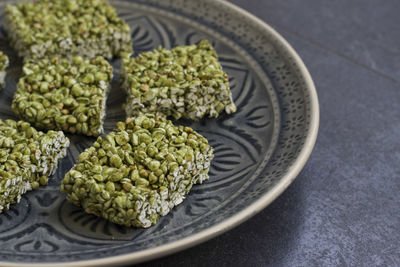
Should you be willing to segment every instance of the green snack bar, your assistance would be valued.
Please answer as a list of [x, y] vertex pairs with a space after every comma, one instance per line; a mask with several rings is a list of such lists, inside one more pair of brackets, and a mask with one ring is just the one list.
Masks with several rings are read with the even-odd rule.
[[213, 151], [207, 140], [191, 128], [182, 126], [174, 126], [171, 121], [149, 114], [143, 114], [133, 118], [129, 118], [124, 122], [117, 123], [117, 128], [104, 138], [99, 137], [93, 145], [80, 154], [77, 164], [65, 175], [60, 188], [62, 192], [67, 192], [67, 200], [76, 205], [81, 207], [88, 213], [96, 215], [121, 225], [147, 228], [156, 223], [159, 217], [168, 214], [173, 207], [181, 203], [194, 184], [199, 184], [208, 178], [208, 172], [213, 155]]
[[27, 122], [22, 121], [4, 120], [0, 120], [0, 213], [9, 209], [9, 206], [20, 201], [21, 195], [30, 190], [38, 188], [41, 185], [46, 185], [49, 177], [54, 174], [59, 162], [66, 155], [69, 144], [68, 138], [64, 136], [63, 131], [49, 131], [46, 133], [38, 131]]
[[9, 65], [9, 60], [7, 56], [1, 50], [0, 52], [0, 90], [1, 90], [5, 87], [5, 83], [6, 69]]
[[216, 52], [206, 39], [195, 45], [181, 46], [168, 50], [161, 47], [154, 51], [142, 53], [135, 58], [124, 58], [121, 70], [122, 87], [128, 94], [126, 109], [127, 116], [134, 116], [141, 113], [152, 113], [160, 116], [171, 117], [175, 119], [184, 118], [194, 120], [198, 120], [204, 117], [217, 117], [224, 111], [228, 114], [236, 111], [229, 85], [227, 74], [223, 71], [218, 59]]
[[105, 116], [105, 105], [112, 78], [112, 66], [103, 58], [98, 56], [87, 61], [78, 55], [70, 60], [65, 58], [61, 59], [56, 57], [51, 59], [42, 59], [38, 61], [28, 60], [23, 67], [23, 77], [19, 80], [12, 104], [13, 111], [21, 118], [29, 122], [36, 127], [40, 129], [51, 130], [62, 130], [66, 132], [81, 134], [91, 136], [97, 136], [103, 133], [103, 123]]
[[125, 21], [118, 17], [116, 10], [105, 0], [40, 0], [33, 2], [22, 2], [15, 5], [6, 5], [4, 14], [5, 18], [4, 26], [10, 40], [11, 44], [21, 57], [25, 59], [50, 57], [59, 56], [74, 56], [78, 55], [90, 58], [97, 56], [102, 56], [110, 59], [115, 56], [120, 56], [132, 53], [132, 43], [129, 26]]

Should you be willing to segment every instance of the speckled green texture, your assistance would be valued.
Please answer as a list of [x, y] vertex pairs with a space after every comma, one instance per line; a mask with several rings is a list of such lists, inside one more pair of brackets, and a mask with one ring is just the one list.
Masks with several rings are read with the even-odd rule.
[[8, 55], [5, 55], [1, 50], [0, 52], [0, 71], [4, 71], [8, 66], [9, 64], [9, 60], [7, 56]]
[[176, 47], [170, 50], [162, 48], [149, 52], [142, 53], [135, 58], [124, 58], [121, 73], [121, 77], [124, 90], [129, 94], [126, 106], [126, 112], [128, 116], [134, 116], [141, 113], [153, 113], [160, 116], [172, 117], [176, 119], [183, 118], [194, 120], [198, 120], [204, 117], [217, 117], [224, 111], [229, 114], [236, 111], [236, 107], [233, 102], [227, 75], [222, 69], [215, 50], [206, 39], [195, 45]]
[[78, 162], [66, 175], [62, 182], [61, 191], [67, 193], [67, 200], [76, 205], [81, 206], [88, 213], [97, 215], [121, 225], [147, 228], [156, 223], [159, 217], [168, 214], [173, 207], [181, 203], [194, 184], [201, 183], [208, 178], [208, 172], [213, 155], [213, 151], [207, 140], [189, 127], [179, 126], [174, 126], [171, 121], [149, 114], [144, 114], [117, 124], [117, 128], [104, 138], [99, 137], [92, 147], [85, 150], [78, 158]]
[[1, 50], [0, 53], [0, 90], [2, 90], [4, 88], [5, 84], [6, 68], [7, 68], [9, 64], [9, 60], [7, 56]]
[[89, 60], [85, 60], [81, 57], [75, 57], [71, 60], [55, 58], [36, 61], [31, 60], [27, 61], [23, 68], [23, 77], [19, 80], [12, 104], [12, 108], [19, 117], [31, 123], [36, 127], [40, 129], [46, 129], [61, 130], [72, 133], [76, 133], [91, 136], [96, 136], [103, 133], [103, 123], [105, 116], [105, 104], [110, 85], [112, 78], [112, 67], [103, 57], [96, 57]]
[[51, 131], [44, 133], [36, 130], [28, 123], [23, 121], [3, 120], [0, 119], [0, 213], [5, 210], [8, 210], [10, 205], [19, 202], [22, 194], [29, 190], [37, 188], [40, 185], [46, 185], [50, 175], [54, 174], [59, 161], [66, 155], [69, 144], [68, 138], [60, 131]]
[[22, 2], [16, 5], [7, 5], [5, 9], [5, 22], [4, 26], [10, 39], [12, 45], [17, 51], [20, 56], [26, 59], [59, 56], [70, 56], [79, 55], [91, 58], [95, 56], [102, 56], [108, 58], [132, 53], [132, 44], [129, 27], [124, 20], [119, 18], [115, 9], [105, 0], [41, 0], [34, 2]]

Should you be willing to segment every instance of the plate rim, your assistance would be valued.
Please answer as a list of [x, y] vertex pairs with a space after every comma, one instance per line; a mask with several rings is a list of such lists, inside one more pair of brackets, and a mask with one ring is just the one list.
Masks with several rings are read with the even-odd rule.
[[231, 229], [249, 219], [258, 213], [285, 191], [287, 187], [291, 184], [303, 168], [308, 160], [315, 145], [318, 133], [320, 117], [319, 103], [315, 85], [307, 68], [298, 54], [288, 42], [271, 26], [254, 15], [240, 7], [226, 0], [213, 0], [243, 15], [262, 28], [275, 38], [288, 52], [299, 69], [300, 74], [304, 79], [305, 86], [308, 90], [310, 99], [310, 126], [304, 143], [298, 156], [278, 183], [273, 186], [271, 190], [241, 211], [221, 222], [198, 233], [167, 244], [127, 254], [98, 259], [64, 262], [30, 263], [17, 263], [0, 261], [0, 266], [58, 266], [62, 267], [81, 266], [105, 266], [111, 264], [137, 263], [156, 259], [194, 246], [211, 239]]

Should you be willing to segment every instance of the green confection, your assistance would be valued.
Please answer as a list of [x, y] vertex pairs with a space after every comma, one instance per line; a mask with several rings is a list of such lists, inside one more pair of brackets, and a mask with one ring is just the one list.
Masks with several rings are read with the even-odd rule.
[[127, 116], [134, 116], [141, 113], [151, 113], [161, 116], [167, 117], [171, 116], [175, 119], [184, 118], [194, 120], [198, 120], [204, 117], [217, 117], [224, 111], [228, 114], [235, 112], [237, 108], [233, 102], [227, 75], [221, 68], [216, 52], [206, 39], [195, 45], [181, 46], [168, 50], [161, 47], [151, 52], [143, 52], [135, 58], [124, 58], [121, 73], [122, 86], [128, 95], [126, 110]]
[[41, 184], [46, 186], [49, 176], [53, 175], [60, 160], [66, 155], [69, 144], [68, 138], [64, 136], [63, 131], [49, 131], [45, 133], [32, 128], [29, 123], [22, 121], [4, 120], [0, 120], [0, 213], [9, 209], [10, 204], [16, 203], [20, 201], [21, 195], [30, 190], [38, 188]]
[[85, 60], [81, 57], [77, 56], [72, 58], [72, 60], [55, 58], [36, 61], [30, 60], [26, 62], [23, 68], [23, 77], [19, 80], [12, 104], [12, 108], [19, 117], [29, 122], [36, 127], [40, 129], [53, 130], [62, 130], [66, 132], [82, 134], [90, 136], [97, 136], [103, 133], [103, 123], [105, 116], [105, 105], [112, 78], [112, 67], [103, 57], [96, 57], [89, 60]]
[[4, 88], [5, 87], [5, 83], [6, 69], [7, 68], [9, 64], [9, 60], [7, 56], [1, 50], [0, 53], [0, 90]]
[[199, 184], [208, 178], [208, 173], [213, 154], [213, 150], [206, 139], [189, 127], [179, 126], [174, 126], [171, 121], [149, 114], [143, 114], [133, 118], [129, 118], [124, 122], [119, 122], [116, 129], [103, 138], [99, 137], [92, 147], [85, 150], [78, 158], [78, 162], [66, 175], [61, 184], [61, 191], [67, 193], [67, 200], [76, 205], [80, 206], [88, 213], [99, 216], [121, 225], [147, 228], [156, 223], [159, 217], [168, 214], [173, 207], [181, 203], [194, 184]]
[[60, 56], [74, 56], [78, 55], [90, 58], [97, 56], [102, 56], [110, 59], [115, 56], [128, 55], [132, 53], [132, 43], [129, 25], [123, 20], [119, 18], [115, 9], [106, 0], [40, 0], [33, 2], [22, 2], [15, 5], [6, 5], [5, 12], [5, 22], [4, 27], [8, 34], [11, 44], [24, 59]]

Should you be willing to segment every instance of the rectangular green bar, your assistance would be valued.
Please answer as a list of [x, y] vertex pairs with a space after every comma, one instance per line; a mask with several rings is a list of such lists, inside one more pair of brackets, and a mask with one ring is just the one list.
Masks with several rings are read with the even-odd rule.
[[132, 53], [132, 43], [129, 25], [125, 21], [118, 17], [116, 10], [105, 0], [41, 0], [33, 2], [22, 2], [15, 5], [6, 5], [5, 12], [5, 21], [4, 26], [12, 45], [19, 55], [25, 59], [61, 56], [74, 56], [78, 55], [90, 58], [97, 56], [102, 56], [109, 59]]
[[122, 86], [128, 95], [126, 110], [127, 116], [134, 116], [141, 113], [152, 113], [159, 116], [172, 117], [176, 119], [183, 118], [197, 120], [207, 117], [213, 118], [218, 116], [224, 111], [228, 114], [235, 112], [237, 108], [233, 102], [227, 75], [222, 69], [215, 50], [206, 39], [196, 45], [184, 46], [179, 46], [169, 50], [162, 48], [149, 52], [142, 53], [135, 58], [124, 58], [121, 73]]
[[112, 67], [103, 57], [95, 57], [87, 61], [78, 55], [70, 60], [65, 58], [61, 59], [56, 57], [51, 59], [43, 59], [36, 61], [32, 60], [28, 60], [23, 67], [23, 75], [18, 84], [17, 89], [12, 104], [12, 108], [19, 117], [29, 122], [39, 129], [52, 130], [62, 130], [66, 132], [82, 134], [90, 136], [97, 136], [103, 133], [103, 122], [105, 118], [105, 105], [112, 78]]
[[0, 53], [0, 90], [4, 89], [5, 85], [6, 68], [9, 66], [9, 60], [7, 56], [1, 50]]
[[66, 155], [69, 144], [68, 138], [60, 131], [49, 131], [45, 133], [32, 128], [29, 123], [23, 121], [3, 120], [0, 119], [0, 213], [5, 210], [8, 210], [10, 205], [19, 202], [21, 195], [30, 190], [35, 189], [41, 185], [46, 185], [48, 180], [49, 176], [53, 175], [60, 160]]
[[76, 205], [81, 207], [88, 213], [99, 216], [121, 225], [147, 228], [156, 223], [159, 217], [168, 214], [173, 207], [181, 203], [194, 184], [201, 183], [208, 178], [208, 172], [213, 155], [213, 151], [207, 140], [189, 127], [179, 126], [174, 126], [171, 121], [149, 114], [144, 114], [117, 124], [117, 129], [108, 134], [105, 138], [99, 137], [92, 147], [88, 148], [79, 156], [77, 164], [68, 172], [62, 182], [61, 191], [67, 193], [67, 200]]

